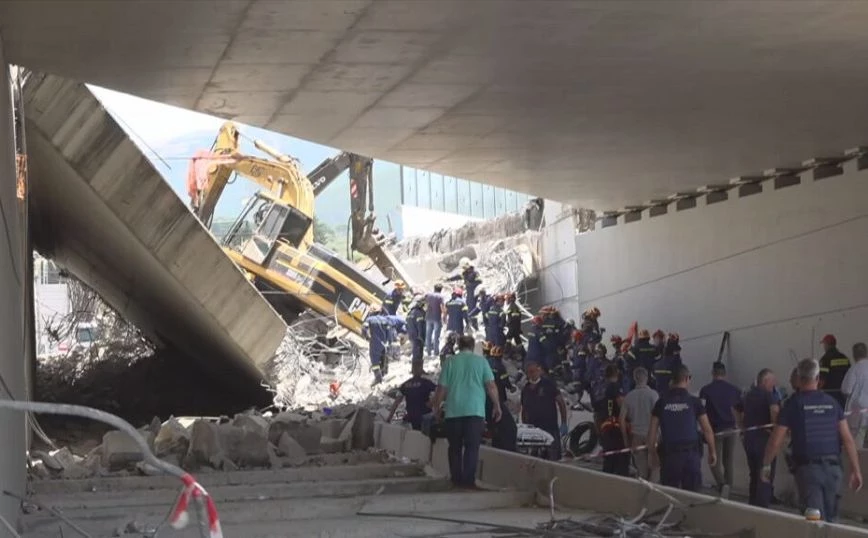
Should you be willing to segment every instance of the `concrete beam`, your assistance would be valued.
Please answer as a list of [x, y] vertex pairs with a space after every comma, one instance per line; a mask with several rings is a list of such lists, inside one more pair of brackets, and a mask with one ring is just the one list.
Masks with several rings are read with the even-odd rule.
[[258, 380], [286, 332], [286, 324], [247, 280], [119, 126], [84, 85], [54, 76], [33, 74], [23, 90], [31, 168], [34, 243], [39, 250], [67, 266], [71, 272], [98, 291], [109, 304], [153, 338], [176, 346], [237, 388], [258, 392]]

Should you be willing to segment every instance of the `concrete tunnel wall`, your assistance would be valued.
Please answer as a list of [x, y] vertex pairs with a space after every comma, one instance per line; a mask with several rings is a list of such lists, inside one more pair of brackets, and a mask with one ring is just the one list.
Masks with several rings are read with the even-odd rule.
[[260, 394], [258, 379], [285, 334], [286, 325], [264, 298], [257, 292], [109, 114], [83, 84], [50, 75], [34, 74], [24, 87], [28, 148], [31, 159], [33, 243], [43, 252], [64, 264], [77, 276], [99, 292], [108, 303], [157, 341], [174, 345], [206, 366], [209, 372], [245, 393]]
[[[27, 246], [23, 204], [17, 197], [17, 190], [11, 92], [2, 42], [0, 38], [0, 63], [4, 71], [0, 85], [0, 212], [2, 212], [0, 238], [0, 342], [0, 376], [11, 391], [11, 395], [0, 389], [0, 398], [26, 399], [25, 366], [25, 286], [29, 285], [26, 269]], [[25, 417], [22, 413], [0, 410], [0, 437], [2, 441], [0, 452], [0, 487], [23, 496], [25, 487], [25, 466], [26, 434]], [[0, 496], [0, 515], [15, 526], [18, 515], [18, 501], [7, 496]]]

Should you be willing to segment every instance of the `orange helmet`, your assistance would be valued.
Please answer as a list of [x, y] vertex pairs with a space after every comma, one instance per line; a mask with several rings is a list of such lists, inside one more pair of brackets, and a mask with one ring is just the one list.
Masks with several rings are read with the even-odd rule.
[[495, 357], [499, 357], [503, 356], [503, 348], [500, 346], [493, 345], [488, 349], [490, 356]]
[[537, 325], [541, 325], [543, 321], [541, 316], [537, 315], [538, 316], [534, 316], [531, 320], [532, 324]]
[[583, 338], [584, 335], [583, 335], [582, 331], [576, 330], [574, 330], [572, 334], [573, 341], [576, 343], [580, 342]]
[[645, 329], [641, 329], [638, 333], [638, 338], [643, 339], [650, 339], [650, 334], [649, 330]]

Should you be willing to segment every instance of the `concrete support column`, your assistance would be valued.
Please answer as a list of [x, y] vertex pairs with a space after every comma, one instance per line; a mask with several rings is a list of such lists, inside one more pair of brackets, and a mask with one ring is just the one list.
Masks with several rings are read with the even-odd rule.
[[[26, 398], [25, 366], [25, 290], [28, 285], [25, 261], [27, 257], [24, 224], [24, 205], [17, 195], [12, 99], [7, 65], [0, 35], [0, 65], [2, 69], [0, 85], [0, 374], [4, 382], [0, 388], [0, 398], [9, 398], [5, 386], [12, 392], [12, 398], [22, 399]], [[26, 439], [25, 418], [23, 414], [0, 410], [0, 488], [23, 494], [25, 483], [25, 461]], [[18, 501], [5, 496], [0, 496], [0, 514], [14, 525], [18, 517]]]

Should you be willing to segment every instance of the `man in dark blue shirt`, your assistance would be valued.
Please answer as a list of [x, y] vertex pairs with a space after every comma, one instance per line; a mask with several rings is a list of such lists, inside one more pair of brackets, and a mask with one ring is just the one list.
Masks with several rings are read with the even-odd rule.
[[717, 464], [711, 468], [719, 491], [722, 497], [727, 498], [733, 482], [733, 461], [737, 437], [734, 431], [736, 424], [734, 409], [741, 399], [741, 390], [726, 380], [726, 368], [722, 362], [714, 362], [712, 369], [712, 382], [700, 389], [699, 397], [703, 401], [710, 424], [716, 436]]
[[[567, 433], [567, 410], [565, 402], [555, 382], [549, 378], [542, 375], [542, 369], [539, 364], [530, 361], [526, 367], [528, 381], [521, 393], [521, 416], [523, 422], [544, 430], [553, 436], [554, 440], [548, 454], [550, 460], [558, 461], [561, 457], [561, 437]], [[558, 426], [558, 411], [560, 411], [561, 421], [561, 427]]]
[[457, 287], [453, 289], [451, 298], [445, 303], [446, 315], [447, 331], [456, 332], [459, 336], [464, 334], [466, 324], [468, 320], [468, 308], [463, 298], [464, 292], [465, 291]]
[[399, 389], [399, 393], [391, 409], [387, 422], [390, 422], [402, 401], [406, 401], [406, 410], [403, 421], [410, 424], [414, 430], [421, 430], [423, 416], [432, 412], [430, 405], [431, 394], [436, 390], [436, 384], [423, 376], [422, 361], [414, 361], [412, 367], [412, 377], [404, 382]]
[[[690, 491], [699, 491], [702, 482], [701, 469], [702, 447], [701, 438], [697, 426], [701, 427], [702, 435], [708, 447], [709, 465], [714, 466], [716, 462], [715, 438], [704, 407], [700, 399], [688, 393], [687, 389], [691, 376], [688, 367], [681, 365], [673, 373], [670, 389], [663, 394], [653, 408], [648, 437], [649, 456], [652, 468], [660, 466], [660, 480], [663, 485], [679, 488]], [[660, 441], [658, 444], [658, 425], [660, 430]]]
[[[625, 448], [619, 420], [621, 407], [625, 394], [620, 378], [620, 372], [618, 366], [614, 364], [608, 364], [605, 370], [606, 384], [602, 398], [595, 403], [595, 415], [602, 419], [598, 426], [600, 436], [601, 448], [605, 451], [615, 451]], [[603, 472], [629, 477], [630, 453], [603, 456]]]
[[855, 492], [862, 488], [862, 476], [857, 450], [841, 407], [833, 396], [818, 390], [820, 364], [812, 359], [803, 359], [797, 367], [799, 378], [799, 391], [785, 402], [765, 451], [762, 470], [762, 480], [768, 484], [771, 479], [771, 465], [781, 448], [788, 431], [791, 438], [795, 476], [802, 509], [818, 509], [823, 520], [832, 522], [837, 519], [839, 489], [842, 476], [840, 453], [843, 446], [850, 464], [849, 485]]
[[761, 482], [760, 477], [764, 452], [770, 436], [770, 428], [759, 428], [775, 423], [780, 410], [780, 400], [775, 389], [776, 379], [774, 373], [769, 369], [761, 369], [757, 376], [755, 385], [736, 406], [736, 416], [739, 429], [749, 429], [743, 433], [743, 443], [749, 470], [749, 504], [761, 507], [768, 507], [773, 497], [773, 486], [776, 461], [772, 461], [769, 483]]

